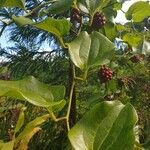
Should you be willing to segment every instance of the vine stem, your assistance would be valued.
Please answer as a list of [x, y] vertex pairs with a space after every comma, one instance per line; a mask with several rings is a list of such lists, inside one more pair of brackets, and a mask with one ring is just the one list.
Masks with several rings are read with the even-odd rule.
[[73, 76], [72, 77], [72, 82], [70, 90], [69, 98], [69, 102], [66, 116], [64, 117], [56, 118], [56, 117], [53, 112], [50, 111], [50, 115], [51, 119], [55, 121], [56, 122], [64, 120], [66, 120], [67, 130], [69, 131], [70, 130], [70, 126], [69, 121], [71, 109], [72, 101], [73, 93], [75, 85], [75, 67], [76, 66], [72, 65]]
[[66, 116], [64, 117], [56, 118], [56, 117], [53, 112], [50, 112], [50, 118], [56, 122], [64, 120], [66, 120]]
[[75, 67], [73, 64], [72, 69], [73, 73], [73, 77], [70, 91], [69, 102], [68, 109], [67, 110], [66, 121], [68, 132], [70, 129], [69, 119], [71, 108], [72, 100], [73, 92], [75, 84], [74, 71], [75, 73]]

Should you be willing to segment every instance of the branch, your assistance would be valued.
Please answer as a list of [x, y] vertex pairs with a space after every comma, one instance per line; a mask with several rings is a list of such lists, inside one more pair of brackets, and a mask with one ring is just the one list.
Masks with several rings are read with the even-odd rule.
[[47, 53], [51, 55], [53, 53], [58, 51], [56, 48], [55, 50], [49, 51], [37, 52], [39, 51], [35, 52], [31, 52], [30, 50], [30, 53], [35, 54], [41, 54], [42, 55]]
[[64, 120], [66, 120], [66, 117], [64, 117], [56, 118], [55, 114], [54, 113], [49, 111], [50, 112], [50, 116], [53, 121], [58, 122]]

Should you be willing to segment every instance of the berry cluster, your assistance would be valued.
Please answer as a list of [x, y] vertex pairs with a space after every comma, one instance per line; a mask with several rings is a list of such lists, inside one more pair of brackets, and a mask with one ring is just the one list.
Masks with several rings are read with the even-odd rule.
[[127, 88], [132, 87], [134, 86], [135, 82], [135, 80], [131, 77], [121, 77], [123, 78], [118, 78], [117, 81], [118, 81], [118, 85], [121, 87], [126, 86]]
[[116, 81], [118, 81], [118, 85], [121, 87], [128, 84], [128, 82], [127, 78], [120, 78]]
[[105, 16], [101, 14], [98, 12], [96, 12], [93, 17], [92, 26], [93, 28], [97, 30], [103, 27], [106, 22], [106, 20]]
[[129, 59], [134, 63], [138, 63], [140, 62], [144, 59], [144, 55], [141, 55], [137, 54], [133, 56]]
[[113, 74], [112, 70], [104, 65], [104, 66], [101, 67], [98, 73], [98, 76], [101, 83], [105, 83], [112, 79]]
[[70, 16], [70, 20], [72, 23], [76, 23], [74, 22], [80, 23], [81, 21], [81, 14], [79, 10], [80, 9], [75, 8], [72, 8]]

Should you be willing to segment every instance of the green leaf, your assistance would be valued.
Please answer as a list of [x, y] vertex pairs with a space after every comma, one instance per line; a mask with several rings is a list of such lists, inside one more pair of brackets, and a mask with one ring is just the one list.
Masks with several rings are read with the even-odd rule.
[[51, 92], [49, 91], [48, 86], [40, 82], [33, 77], [29, 77], [22, 80], [14, 81], [6, 81], [0, 80], [0, 96], [6, 96], [22, 100], [26, 100], [31, 103], [38, 106], [42, 106], [45, 107], [50, 105], [49, 102], [52, 101], [53, 101], [53, 96]]
[[74, 40], [70, 43], [67, 43], [67, 44], [69, 48], [69, 53], [74, 64], [82, 70], [87, 70], [91, 67], [93, 66], [97, 66], [102, 64], [106, 62], [105, 61], [111, 58], [113, 53], [114, 45], [108, 38], [101, 34], [97, 32], [93, 32], [90, 36], [87, 32], [81, 32], [79, 36]]
[[22, 80], [14, 81], [6, 81], [0, 80], [0, 96], [6, 96], [21, 100], [26, 100], [31, 103], [38, 106], [47, 107], [52, 107], [58, 105], [62, 106], [62, 103], [64, 103], [64, 100], [54, 102], [54, 98], [48, 85], [45, 84], [39, 81], [33, 77], [32, 76], [27, 78], [26, 78]]
[[103, 10], [103, 14], [104, 12], [106, 19], [107, 17], [107, 21], [112, 21], [112, 23], [114, 19], [117, 15], [117, 9], [120, 9], [118, 8], [120, 7], [116, 6], [120, 4], [116, 1], [118, 0], [111, 0], [108, 4], [107, 6], [109, 7], [105, 7]]
[[32, 26], [34, 26], [40, 29], [44, 30], [53, 34], [62, 42], [63, 42], [62, 37], [63, 36], [68, 34], [70, 30], [70, 22], [65, 19], [61, 19], [57, 20], [59, 19], [55, 19], [48, 17], [50, 18], [47, 18], [41, 22], [40, 23], [36, 23]]
[[[53, 106], [52, 109], [54, 111], [61, 111], [62, 109], [62, 107], [63, 109], [66, 103], [66, 102], [67, 101], [63, 100], [65, 96], [65, 90], [66, 90], [64, 86], [59, 86], [55, 85], [57, 86], [50, 86], [50, 89], [53, 95], [54, 99], [55, 102], [59, 102], [61, 100], [63, 101], [58, 105]], [[48, 110], [51, 110], [51, 108], [48, 108]]]
[[117, 32], [115, 24], [112, 22], [107, 22], [104, 27], [105, 33], [106, 36], [112, 41], [114, 41], [115, 37], [116, 39]]
[[130, 45], [134, 47], [137, 47], [142, 43], [143, 39], [142, 35], [135, 33], [127, 33], [123, 36], [123, 40], [129, 44]]
[[137, 2], [130, 6], [130, 7], [126, 13], [126, 15], [125, 13], [127, 19], [130, 20], [132, 19], [134, 22], [139, 22], [143, 21], [143, 19], [149, 16], [150, 16], [150, 4], [148, 2], [144, 2], [140, 1], [141, 2]]
[[83, 12], [88, 14], [89, 12], [85, 5], [83, 4], [85, 3], [80, 3], [79, 1], [78, 6], [78, 8]]
[[109, 6], [106, 10], [105, 8], [104, 11], [103, 11], [105, 15], [105, 16], [107, 19], [107, 21], [112, 21], [112, 23], [114, 19], [117, 15], [117, 11], [115, 10], [112, 9], [114, 8], [109, 8]]
[[116, 10], [120, 10], [122, 7], [122, 3], [120, 2], [114, 2], [113, 9]]
[[38, 117], [32, 121], [27, 124], [24, 129], [18, 136], [15, 141], [15, 145], [16, 144], [25, 138], [30, 134], [32, 134], [32, 131], [34, 131], [34, 129], [46, 121], [51, 117], [49, 116], [51, 115], [48, 114]]
[[63, 42], [62, 36], [63, 38], [63, 36], [68, 34], [70, 30], [70, 22], [65, 19], [54, 19], [49, 17], [42, 21], [37, 23], [34, 22], [30, 19], [23, 16], [15, 17], [17, 16], [13, 15], [12, 18], [17, 25], [20, 26], [31, 25], [35, 27], [51, 33], [55, 35], [61, 42], [62, 44]]
[[70, 22], [65, 19], [54, 19], [49, 17], [42, 21], [37, 23], [34, 23], [31, 19], [27, 18], [26, 18], [22, 16], [17, 17], [13, 15], [12, 17], [15, 23], [19, 26], [31, 25], [35, 27], [43, 30], [53, 34], [59, 39], [62, 44], [63, 44], [63, 38], [61, 38], [65, 35], [69, 34], [70, 28], [71, 27]]
[[12, 140], [12, 141], [4, 143], [3, 141], [0, 141], [0, 150], [13, 150], [14, 142], [14, 140]]
[[88, 9], [90, 14], [93, 15], [96, 11], [100, 11], [101, 10], [105, 7], [107, 6], [110, 1], [111, 0], [85, 0], [87, 1], [83, 0], [78, 0], [78, 2], [82, 4]]
[[24, 4], [25, 0], [0, 0], [0, 7], [18, 7], [24, 9]]
[[47, 108], [48, 112], [51, 114], [53, 112], [58, 112], [62, 110], [66, 104], [66, 101], [62, 99], [61, 101], [57, 101], [53, 102], [56, 104], [48, 107]]
[[43, 10], [44, 13], [49, 14], [60, 14], [70, 9], [71, 5], [73, 4], [73, 0], [66, 0], [68, 1], [64, 0], [58, 0], [51, 5], [45, 10]]
[[135, 139], [134, 130], [135, 123], [137, 122], [137, 115], [134, 108], [129, 104], [123, 105], [121, 102], [117, 101], [105, 101], [94, 106], [90, 111], [85, 114], [81, 120], [70, 130], [68, 135], [71, 143], [75, 150], [104, 150], [108, 149], [111, 150], [115, 150], [119, 148], [121, 150], [132, 150], [134, 146]]
[[24, 123], [24, 113], [25, 107], [23, 107], [20, 112], [19, 115], [18, 119], [15, 129], [15, 131], [13, 132], [17, 133], [23, 125]]
[[81, 69], [87, 68], [86, 67], [88, 61], [89, 51], [90, 51], [91, 39], [87, 32], [82, 32], [77, 38], [70, 43], [68, 43], [69, 51], [69, 53], [74, 64]]
[[117, 31], [121, 32], [126, 30], [126, 27], [124, 25], [118, 24], [116, 25]]
[[18, 17], [14, 15], [13, 14], [12, 18], [17, 25], [19, 26], [23, 26], [29, 24], [33, 24], [34, 22], [30, 19], [23, 16], [18, 16]]
[[59, 37], [65, 35], [69, 33], [70, 29], [70, 25], [69, 21], [68, 21], [65, 19], [61, 19], [57, 20], [59, 19], [55, 19], [48, 17], [50, 18], [47, 18], [41, 22], [39, 23], [34, 24], [34, 26], [41, 29], [49, 32], [54, 34], [55, 35]]
[[17, 150], [27, 150], [28, 148], [28, 144], [33, 136], [39, 131], [42, 129], [38, 127], [36, 127], [34, 128], [23, 137], [22, 138], [18, 145]]
[[54, 99], [54, 101], [58, 101], [59, 100], [64, 99], [65, 95], [65, 86], [57, 85], [55, 86], [50, 86], [50, 89], [53, 95]]

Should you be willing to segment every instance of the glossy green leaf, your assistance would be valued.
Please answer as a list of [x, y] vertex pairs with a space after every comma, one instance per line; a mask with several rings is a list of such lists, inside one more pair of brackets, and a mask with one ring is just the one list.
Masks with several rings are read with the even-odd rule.
[[67, 43], [67, 44], [69, 48], [69, 53], [74, 64], [82, 70], [87, 70], [91, 67], [93, 66], [97, 66], [102, 64], [109, 60], [109, 58], [111, 58], [113, 53], [114, 45], [108, 38], [98, 32], [94, 32], [91, 34], [90, 35], [86, 32], [81, 32], [79, 36], [74, 40], [70, 43]]
[[70, 43], [68, 43], [69, 51], [69, 53], [74, 64], [81, 69], [87, 68], [86, 67], [86, 66], [88, 62], [88, 58], [91, 44], [91, 39], [87, 32], [82, 32], [77, 38]]
[[22, 140], [28, 136], [29, 135], [33, 135], [34, 130], [39, 126], [50, 118], [50, 116], [51, 115], [48, 114], [38, 117], [32, 121], [27, 124], [24, 129], [18, 136], [15, 141], [15, 143], [21, 142], [19, 141]]
[[14, 21], [18, 26], [22, 26], [30, 24], [31, 24], [35, 23], [30, 19], [23, 16], [18, 16], [18, 17], [14, 15], [13, 14], [12, 18]]
[[24, 4], [25, 0], [0, 0], [0, 7], [18, 7], [24, 9]]
[[62, 110], [66, 104], [66, 102], [63, 98], [61, 101], [57, 101], [56, 100], [55, 105], [47, 107], [48, 112], [51, 112], [49, 113], [54, 112], [58, 112]]
[[33, 77], [29, 77], [22, 80], [14, 81], [5, 81], [1, 80], [0, 83], [0, 96], [6, 96], [11, 97], [22, 100], [26, 100], [33, 104], [38, 106], [42, 106], [45, 107], [50, 105], [49, 102], [52, 101], [53, 101], [53, 96], [51, 92], [49, 91], [48, 86], [40, 82]]
[[24, 112], [25, 108], [22, 108], [19, 114], [18, 120], [16, 125], [15, 130], [14, 132], [17, 133], [23, 125], [24, 123]]
[[33, 77], [32, 76], [27, 78], [26, 78], [22, 80], [14, 81], [6, 81], [0, 80], [0, 96], [6, 96], [21, 100], [26, 100], [31, 103], [38, 106], [47, 107], [53, 107], [57, 105], [58, 108], [58, 105], [62, 105], [62, 102], [64, 105], [64, 100], [58, 101], [54, 101], [54, 98], [52, 93], [48, 85], [45, 84], [39, 81]]
[[34, 23], [36, 22], [34, 22], [30, 19], [23, 16], [21, 16], [17, 17], [13, 15], [12, 18], [17, 25], [20, 26], [31, 25], [35, 27], [43, 30], [53, 34], [61, 41], [62, 44], [63, 42], [62, 38], [63, 36], [68, 34], [70, 30], [70, 22], [65, 19], [57, 19], [51, 18], [49, 17], [44, 20], [40, 22]]
[[111, 150], [115, 150], [119, 148], [119, 150], [131, 150], [133, 149], [135, 140], [134, 127], [137, 121], [137, 115], [134, 108], [129, 104], [123, 105], [121, 102], [117, 101], [105, 101], [94, 106], [90, 111], [85, 114], [81, 120], [70, 130], [68, 135], [71, 143], [75, 150], [107, 150], [107, 149]]
[[60, 36], [63, 36], [69, 33], [70, 29], [70, 25], [69, 21], [68, 21], [65, 19], [61, 19], [57, 20], [59, 19], [55, 19], [48, 17], [50, 18], [47, 18], [41, 22], [39, 23], [34, 24], [34, 26], [38, 28], [49, 32], [55, 35], [60, 38], [62, 37]]
[[66, 0], [68, 1], [64, 0], [58, 0], [55, 2], [46, 9], [42, 11], [47, 14], [60, 14], [70, 9], [71, 5], [73, 4], [73, 0]]
[[150, 4], [148, 2], [144, 2], [140, 1], [141, 2], [137, 2], [130, 6], [130, 7], [126, 13], [126, 15], [125, 13], [127, 19], [130, 20], [132, 19], [134, 22], [139, 22], [143, 21], [143, 19], [149, 16], [150, 16]]
[[135, 33], [127, 33], [123, 36], [123, 40], [134, 47], [138, 47], [143, 41], [143, 37], [139, 34]]

